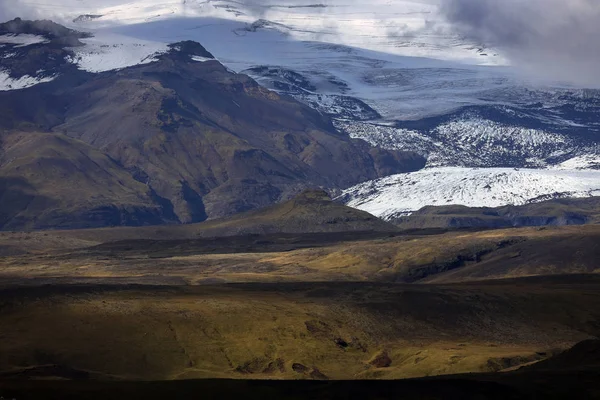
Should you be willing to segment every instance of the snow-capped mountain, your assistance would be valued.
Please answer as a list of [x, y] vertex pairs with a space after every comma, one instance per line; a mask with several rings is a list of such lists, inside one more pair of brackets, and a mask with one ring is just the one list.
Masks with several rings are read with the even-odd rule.
[[134, 225], [199, 222], [266, 206], [288, 199], [305, 188], [318, 187], [339, 190], [362, 182], [396, 173], [420, 170], [427, 160], [415, 153], [377, 148], [337, 132], [330, 119], [292, 98], [279, 95], [262, 87], [249, 77], [229, 70], [198, 42], [186, 41], [170, 44], [167, 51], [154, 54], [153, 59], [136, 66], [96, 73], [79, 69], [71, 60], [76, 58], [86, 34], [43, 21], [14, 20], [0, 28], [13, 33], [40, 34], [49, 42], [26, 45], [21, 53], [6, 62], [12, 74], [31, 75], [40, 70], [54, 73], [52, 81], [27, 88], [0, 92], [0, 210], [0, 229], [65, 228], [116, 225]]
[[[92, 32], [92, 37], [80, 39], [85, 45], [74, 48], [75, 56], [71, 61], [87, 71], [97, 72], [148, 62], [156, 52], [165, 51], [167, 44], [187, 40], [199, 41], [225, 65], [237, 72], [244, 71], [264, 85], [297, 98], [332, 116], [366, 120], [413, 120], [450, 113], [467, 105], [513, 104], [525, 106], [546, 101], [548, 94], [538, 89], [521, 92], [524, 83], [513, 74], [502, 54], [467, 41], [455, 33], [440, 14], [437, 0], [373, 1], [363, 3], [332, 0], [324, 4], [303, 0], [265, 1], [240, 0], [149, 0], [139, 1], [111, 0], [65, 0], [60, 3], [40, 1], [34, 4], [38, 14], [57, 17], [79, 31]], [[556, 97], [571, 91], [552, 89]], [[7, 40], [0, 39], [0, 43], [8, 44]]]
[[[261, 1], [243, 0], [135, 0], [65, 0], [58, 7], [54, 1], [38, 0], [35, 6], [37, 13], [57, 19], [77, 32], [88, 32], [70, 46], [56, 50], [55, 62], [38, 69], [26, 68], [17, 61], [39, 47], [51, 47], [53, 38], [29, 34], [0, 34], [0, 90], [14, 90], [50, 81], [70, 68], [96, 73], [155, 61], [174, 42], [193, 40], [200, 43], [229, 69], [249, 75], [265, 87], [290, 96], [333, 118], [338, 130], [383, 148], [415, 151], [428, 157], [427, 170], [415, 177], [423, 180], [423, 185], [438, 185], [428, 174], [449, 173], [448, 181], [471, 182], [463, 197], [449, 195], [457, 186], [448, 185], [444, 191], [422, 189], [413, 196], [424, 196], [422, 201], [405, 200], [400, 194], [394, 202], [397, 212], [411, 211], [418, 205], [442, 204], [448, 200], [480, 206], [497, 205], [496, 198], [507, 203], [525, 201], [555, 192], [575, 194], [594, 193], [579, 188], [577, 179], [583, 170], [597, 168], [600, 151], [600, 91], [526, 81], [515, 73], [503, 55], [497, 51], [466, 40], [455, 33], [442, 17], [436, 0], [379, 0], [363, 3], [334, 0], [319, 4], [308, 0]], [[541, 194], [532, 187], [515, 197], [511, 193], [521, 193], [521, 186], [536, 185], [537, 180], [521, 179], [522, 173], [505, 181], [490, 198], [479, 183], [481, 179], [494, 182], [498, 170], [486, 168], [509, 168], [503, 172], [512, 177], [515, 168], [532, 168], [531, 173], [558, 177], [570, 168], [573, 179], [558, 188], [548, 184]], [[394, 179], [381, 186], [381, 181], [366, 183], [374, 201], [380, 193], [391, 202], [391, 193], [406, 192], [405, 179]], [[369, 204], [366, 193], [361, 192], [361, 204]], [[349, 200], [357, 192], [354, 188], [346, 193]]]
[[[94, 37], [82, 41], [87, 45], [76, 49], [77, 58], [73, 60], [86, 70], [98, 71], [132, 65], [148, 59], [167, 44], [184, 40], [194, 40], [201, 43], [226, 65], [237, 72], [245, 70], [266, 85], [277, 77], [271, 73], [265, 77], [257, 67], [275, 67], [304, 76], [315, 89], [312, 94], [321, 96], [324, 109], [329, 104], [337, 104], [339, 96], [358, 98], [376, 109], [385, 118], [407, 118], [455, 108], [457, 101], [473, 100], [473, 92], [482, 90], [482, 84], [489, 88], [501, 87], [508, 78], [505, 70], [486, 68], [482, 65], [502, 65], [506, 63], [500, 55], [466, 42], [448, 29], [438, 14], [435, 2], [426, 0], [397, 1], [379, 0], [362, 4], [337, 0], [319, 4], [304, 0], [286, 0], [282, 2], [173, 0], [119, 1], [66, 0], [57, 9], [56, 2], [36, 2], [35, 8], [40, 14], [62, 18], [61, 22], [79, 30], [92, 32]], [[437, 98], [435, 107], [426, 98]]]

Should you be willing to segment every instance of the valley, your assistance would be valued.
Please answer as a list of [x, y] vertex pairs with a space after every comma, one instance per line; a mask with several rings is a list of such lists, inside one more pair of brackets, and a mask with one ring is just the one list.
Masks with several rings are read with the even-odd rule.
[[[578, 370], [559, 360], [564, 351], [583, 341], [598, 338], [600, 313], [599, 225], [476, 231], [403, 230], [310, 192], [288, 203], [223, 220], [181, 226], [0, 233], [0, 394], [32, 399], [43, 390], [46, 398], [96, 398], [110, 390], [153, 397], [167, 389], [185, 397], [200, 386], [209, 392], [242, 390], [239, 385], [253, 385], [251, 396], [278, 396], [294, 387], [293, 380], [329, 380], [337, 384], [314, 387], [307, 383], [293, 389], [297, 396], [325, 396], [349, 390], [355, 380], [383, 380], [371, 389], [376, 393], [389, 385], [388, 396], [407, 384], [409, 397], [430, 390], [432, 398], [447, 398], [447, 391], [466, 385], [460, 393], [497, 398], [485, 388], [495, 382], [499, 391], [522, 399], [533, 393], [548, 393], [548, 398], [564, 392], [547, 392], [551, 379], [575, 380], [582, 394], [594, 387]], [[295, 231], [297, 219], [310, 220], [344, 214], [334, 229], [321, 222]], [[233, 224], [245, 224], [242, 236], [210, 236]], [[558, 365], [555, 374], [535, 369], [547, 360]], [[538, 381], [549, 379], [548, 387], [523, 382], [534, 375]], [[438, 376], [431, 381], [405, 379]], [[274, 228], [264, 231], [267, 221]], [[596, 376], [595, 367], [585, 367]]]
[[[559, 399], [568, 381], [576, 385], [581, 396], [593, 392], [597, 358], [590, 357], [590, 366], [568, 364], [571, 352], [598, 337], [600, 313], [599, 225], [483, 230], [422, 229], [402, 230], [397, 226], [336, 202], [323, 192], [313, 189], [280, 204], [198, 224], [0, 233], [0, 396], [97, 399], [112, 391], [151, 398], [167, 391], [186, 397], [199, 387], [211, 396], [252, 386], [251, 396], [317, 398], [346, 393], [359, 380], [364, 391], [374, 379], [381, 383], [369, 389], [386, 399], [406, 386], [410, 397], [430, 391], [432, 398], [447, 398], [447, 391], [488, 398], [507, 392], [515, 398], [528, 398], [532, 392]], [[332, 381], [332, 385], [315, 387], [305, 381]], [[554, 373], [543, 370], [544, 362], [554, 366]]]

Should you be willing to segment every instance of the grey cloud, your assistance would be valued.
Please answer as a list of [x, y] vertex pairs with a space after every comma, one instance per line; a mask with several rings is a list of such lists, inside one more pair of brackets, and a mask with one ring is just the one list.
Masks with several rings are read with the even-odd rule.
[[500, 49], [512, 62], [532, 76], [544, 79], [557, 80], [580, 85], [594, 87], [600, 87], [600, 2], [596, 0], [444, 0], [441, 8], [448, 21], [463, 35], [480, 44]]
[[0, 21], [3, 22], [10, 19], [14, 18], [14, 12], [16, 11], [15, 6], [13, 1], [11, 4], [10, 0], [0, 0]]
[[27, 18], [35, 18], [39, 15], [35, 8], [18, 0], [0, 0], [0, 21], [3, 22], [12, 19], [16, 17]]

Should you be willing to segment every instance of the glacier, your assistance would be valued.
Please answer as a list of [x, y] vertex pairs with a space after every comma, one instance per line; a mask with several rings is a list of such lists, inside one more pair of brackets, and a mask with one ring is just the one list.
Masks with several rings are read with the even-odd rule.
[[426, 206], [462, 205], [472, 207], [496, 207], [506, 205], [519, 205], [562, 197], [585, 197], [600, 196], [600, 170], [532, 169], [439, 167], [426, 169], [412, 173], [400, 174], [361, 184], [345, 190], [339, 198], [348, 205], [368, 212], [381, 218], [388, 219], [409, 214]]

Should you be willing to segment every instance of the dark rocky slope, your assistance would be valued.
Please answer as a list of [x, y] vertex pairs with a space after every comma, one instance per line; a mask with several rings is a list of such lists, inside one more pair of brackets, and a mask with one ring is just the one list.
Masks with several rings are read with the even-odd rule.
[[[288, 97], [283, 97], [260, 86], [249, 77], [229, 71], [198, 43], [184, 42], [172, 45], [170, 51], [157, 57], [153, 63], [97, 74], [73, 70], [72, 65], [52, 64], [54, 73], [64, 67], [64, 72], [52, 82], [21, 90], [0, 93], [0, 129], [11, 132], [53, 132], [83, 141], [111, 158], [133, 178], [162, 200], [152, 203], [166, 216], [172, 208], [179, 223], [197, 222], [266, 206], [290, 198], [307, 187], [322, 187], [333, 191], [361, 182], [390, 174], [420, 169], [426, 161], [416, 153], [381, 150], [337, 132], [328, 118]], [[52, 51], [45, 61], [56, 60], [56, 44], [52, 43], [35, 45]], [[82, 219], [74, 214], [71, 223], [65, 220], [61, 227], [80, 227]], [[172, 218], [143, 218], [135, 223], [166, 222]], [[63, 212], [66, 216], [71, 209], [86, 207], [81, 204], [73, 204]], [[22, 220], [15, 228], [31, 226], [31, 221]], [[55, 193], [58, 202], [66, 200], [63, 194]], [[20, 64], [27, 65], [28, 56], [24, 54]], [[196, 56], [210, 61], [195, 61]], [[130, 224], [125, 219], [118, 224]], [[112, 218], [106, 225], [115, 224]], [[35, 64], [44, 64], [36, 58]]]
[[58, 134], [27, 132], [0, 136], [0, 226], [6, 229], [81, 228], [114, 225], [133, 225], [154, 224], [177, 219], [169, 207], [162, 207], [160, 200], [150, 188], [136, 181], [117, 163], [101, 152], [82, 142]]
[[[201, 240], [194, 244], [195, 248], [208, 243], [209, 252], [215, 251], [216, 246], [232, 250], [243, 248], [242, 243], [256, 245], [262, 248], [282, 242], [295, 244], [304, 248], [308, 242], [313, 246], [350, 240], [386, 237], [398, 231], [395, 226], [363, 211], [355, 209], [333, 201], [326, 192], [319, 190], [307, 190], [287, 201], [256, 210], [249, 211], [232, 216], [199, 223], [182, 225], [108, 228], [71, 231], [60, 231], [61, 237], [71, 237], [98, 243], [112, 242], [108, 247], [113, 248], [113, 244], [119, 242], [128, 242], [124, 246], [128, 248], [148, 248], [148, 242], [152, 241], [152, 246], [161, 246], [159, 242], [192, 241], [201, 238], [211, 239], [207, 241]], [[134, 247], [132, 240], [137, 242]], [[166, 245], [172, 246], [173, 242]]]
[[313, 186], [340, 188], [375, 177], [422, 167], [424, 160], [415, 154], [380, 150], [336, 133], [328, 119], [291, 99], [282, 97], [261, 87], [247, 76], [233, 74], [216, 61], [194, 62], [188, 54], [186, 61], [178, 50], [156, 63], [135, 67], [116, 73], [104, 74], [76, 88], [71, 97], [80, 101], [68, 104], [64, 123], [54, 129], [80, 139], [104, 151], [120, 162], [142, 181], [147, 182], [162, 196], [170, 200], [182, 222], [196, 222], [265, 206], [286, 198], [303, 188]]

